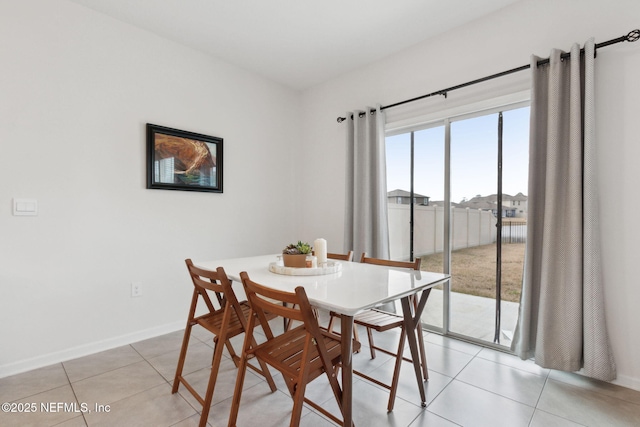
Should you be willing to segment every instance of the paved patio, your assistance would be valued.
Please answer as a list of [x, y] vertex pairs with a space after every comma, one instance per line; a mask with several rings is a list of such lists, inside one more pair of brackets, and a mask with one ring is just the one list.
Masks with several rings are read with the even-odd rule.
[[[495, 319], [495, 299], [469, 295], [453, 292], [451, 298], [451, 320], [450, 331], [484, 341], [493, 342]], [[502, 301], [501, 308], [501, 326], [500, 345], [510, 346], [517, 320], [519, 303]], [[422, 317], [423, 322], [432, 325], [442, 327], [443, 297], [443, 290], [433, 289]]]

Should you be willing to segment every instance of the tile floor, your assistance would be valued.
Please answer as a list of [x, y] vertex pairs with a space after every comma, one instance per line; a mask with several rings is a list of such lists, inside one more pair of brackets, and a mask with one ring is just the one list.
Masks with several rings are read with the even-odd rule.
[[[405, 362], [394, 411], [386, 413], [388, 391], [354, 377], [354, 409], [356, 425], [366, 427], [389, 426], [433, 427], [448, 426], [521, 426], [542, 427], [565, 426], [640, 426], [640, 392], [566, 373], [548, 370], [510, 355], [431, 333], [425, 333], [430, 379], [426, 384], [428, 408], [421, 408], [412, 371]], [[182, 336], [180, 331], [85, 357], [0, 379], [0, 402], [10, 402], [10, 407], [34, 412], [0, 412], [0, 426], [198, 426], [199, 408], [194, 398], [182, 386], [178, 394], [171, 395], [171, 387]], [[275, 377], [279, 390], [272, 394], [262, 378], [248, 371], [237, 425], [288, 426], [292, 404], [281, 377]], [[205, 330], [194, 330], [184, 372], [198, 390], [205, 391], [212, 353], [211, 337]], [[230, 359], [225, 358], [221, 367], [209, 419], [210, 426], [226, 426], [236, 371]], [[390, 378], [393, 367], [390, 358], [381, 354], [374, 360], [369, 359], [368, 349], [364, 347], [361, 353], [354, 355], [354, 367], [382, 379]], [[318, 402], [331, 395], [326, 382], [321, 376], [308, 387], [307, 396]], [[335, 425], [308, 407], [304, 410], [301, 426], [330, 426]], [[379, 341], [392, 347], [396, 337], [390, 332], [378, 335]], [[338, 414], [337, 405], [329, 399], [324, 406]], [[236, 348], [240, 348], [242, 337], [237, 337]]]

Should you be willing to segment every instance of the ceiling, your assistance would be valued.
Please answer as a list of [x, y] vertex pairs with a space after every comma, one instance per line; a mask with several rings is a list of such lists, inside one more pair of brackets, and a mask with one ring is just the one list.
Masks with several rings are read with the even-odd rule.
[[518, 0], [298, 0], [70, 0], [76, 3], [226, 61], [295, 89], [304, 89], [385, 57], [442, 33], [489, 14]]

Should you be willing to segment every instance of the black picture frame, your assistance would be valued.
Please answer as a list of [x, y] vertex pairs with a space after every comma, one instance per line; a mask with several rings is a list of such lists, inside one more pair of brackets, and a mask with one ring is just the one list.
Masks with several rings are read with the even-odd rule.
[[223, 138], [195, 133], [147, 123], [147, 189], [154, 189], [178, 190], [223, 193]]

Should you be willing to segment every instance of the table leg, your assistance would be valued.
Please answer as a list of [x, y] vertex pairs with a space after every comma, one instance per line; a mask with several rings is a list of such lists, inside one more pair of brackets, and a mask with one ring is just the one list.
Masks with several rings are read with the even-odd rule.
[[352, 344], [352, 340], [354, 324], [354, 316], [341, 315], [341, 334], [342, 356], [342, 408], [344, 420], [344, 426], [353, 426], [352, 396], [353, 392], [352, 383], [353, 376], [352, 355], [353, 351]]
[[[419, 328], [421, 314], [424, 308], [431, 289], [428, 289], [422, 293], [419, 303], [414, 313], [411, 306], [410, 297], [405, 297], [401, 299], [404, 321], [404, 326], [408, 341], [419, 391], [421, 398], [422, 406], [426, 407], [426, 396], [423, 381], [421, 363], [420, 365], [421, 356], [418, 348], [417, 335]], [[422, 362], [426, 364], [426, 359]]]
[[416, 336], [416, 327], [413, 321], [413, 315], [408, 297], [403, 297], [401, 301], [403, 311], [405, 331], [410, 350], [419, 391], [420, 393], [422, 405], [424, 408], [426, 405], [426, 397], [423, 384], [420, 363], [420, 358]]

